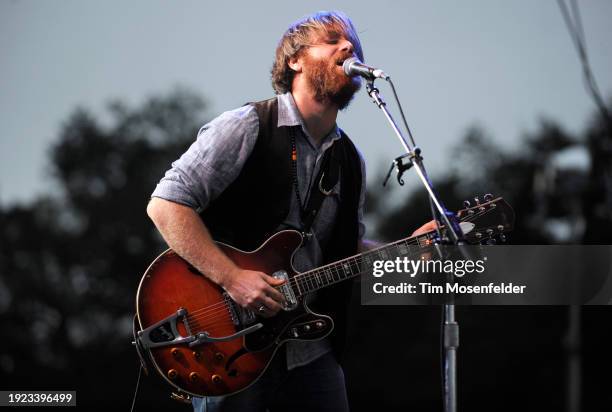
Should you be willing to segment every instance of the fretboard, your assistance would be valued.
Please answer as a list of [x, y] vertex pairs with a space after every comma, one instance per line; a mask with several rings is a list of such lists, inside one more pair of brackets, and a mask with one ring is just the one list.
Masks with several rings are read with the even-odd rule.
[[423, 247], [431, 245], [431, 239], [434, 233], [428, 233], [420, 236], [406, 238], [344, 259], [294, 276], [293, 280], [295, 287], [295, 293], [302, 296], [320, 289], [363, 274], [372, 268], [374, 261], [380, 260], [384, 261], [396, 259], [398, 257], [410, 256], [415, 255], [414, 246]]

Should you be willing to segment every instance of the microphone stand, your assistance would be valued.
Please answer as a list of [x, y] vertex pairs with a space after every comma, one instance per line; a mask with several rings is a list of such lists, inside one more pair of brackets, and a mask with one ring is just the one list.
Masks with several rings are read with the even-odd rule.
[[[385, 116], [405, 150], [406, 154], [396, 158], [391, 167], [390, 174], [394, 166], [398, 169], [397, 180], [402, 184], [401, 178], [404, 171], [413, 167], [429, 195], [433, 218], [436, 222], [438, 235], [437, 244], [452, 244], [458, 246], [464, 244], [463, 234], [455, 214], [447, 210], [438, 198], [426, 173], [421, 155], [421, 149], [416, 146], [409, 129], [411, 142], [408, 142], [402, 134], [393, 118], [387, 109], [386, 104], [379, 95], [379, 91], [374, 85], [374, 78], [367, 80], [366, 89], [368, 94]], [[457, 412], [457, 376], [456, 372], [457, 350], [459, 343], [459, 326], [455, 319], [455, 310], [454, 299], [451, 294], [450, 303], [444, 303], [443, 308], [444, 321], [443, 326], [444, 374], [443, 372], [444, 412]], [[450, 238], [441, 236], [440, 227], [440, 217], [446, 228], [446, 233], [450, 234]], [[405, 165], [402, 161], [404, 158], [408, 158], [410, 163]], [[392, 84], [389, 77], [385, 77], [388, 81]]]

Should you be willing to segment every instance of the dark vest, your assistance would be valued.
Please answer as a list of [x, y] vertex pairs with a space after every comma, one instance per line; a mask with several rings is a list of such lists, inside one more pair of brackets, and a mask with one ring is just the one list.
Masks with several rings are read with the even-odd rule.
[[[215, 240], [224, 242], [246, 251], [255, 249], [284, 222], [289, 212], [291, 197], [295, 196], [292, 177], [290, 126], [277, 127], [278, 115], [278, 101], [275, 97], [269, 100], [253, 103], [259, 118], [259, 133], [253, 150], [235, 181], [202, 212], [201, 216]], [[339, 165], [341, 184], [340, 203], [331, 237], [327, 243], [328, 247], [323, 252], [326, 264], [357, 253], [358, 238], [358, 217], [357, 212], [362, 181], [360, 158], [354, 145], [343, 132], [341, 138], [333, 143], [331, 163]], [[351, 282], [344, 282], [319, 292], [315, 309], [330, 315], [335, 320], [337, 332], [331, 337], [334, 348], [338, 354], [344, 345], [347, 310], [351, 292]]]

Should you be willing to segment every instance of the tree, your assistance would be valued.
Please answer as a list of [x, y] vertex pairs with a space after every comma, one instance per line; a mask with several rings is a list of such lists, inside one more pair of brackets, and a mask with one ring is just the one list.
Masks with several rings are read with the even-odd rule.
[[[189, 146], [203, 122], [204, 101], [195, 94], [178, 89], [165, 96], [149, 98], [141, 107], [131, 108], [119, 102], [109, 104], [111, 119], [109, 126], [103, 126], [85, 109], [77, 108], [63, 125], [57, 141], [50, 150], [51, 175], [58, 185], [60, 193], [40, 198], [28, 206], [0, 210], [0, 221], [5, 229], [0, 234], [0, 316], [6, 350], [0, 356], [3, 382], [10, 382], [14, 389], [22, 389], [38, 382], [38, 386], [48, 388], [50, 384], [62, 389], [71, 389], [77, 381], [80, 390], [79, 403], [121, 399], [127, 403], [135, 377], [136, 359], [130, 344], [131, 329], [137, 283], [147, 265], [164, 247], [163, 242], [146, 216], [145, 209], [150, 194], [164, 171]], [[96, 391], [103, 381], [106, 391]], [[109, 377], [114, 384], [108, 385]]]

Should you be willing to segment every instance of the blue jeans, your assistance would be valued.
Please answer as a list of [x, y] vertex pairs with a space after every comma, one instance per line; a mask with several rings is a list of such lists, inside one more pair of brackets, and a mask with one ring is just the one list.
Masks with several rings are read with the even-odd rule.
[[316, 411], [345, 412], [349, 410], [343, 370], [330, 352], [308, 364], [287, 371], [285, 350], [279, 350], [266, 371], [257, 382], [241, 392], [230, 396], [197, 398], [193, 398], [192, 402], [195, 412], [210, 412], [233, 411], [247, 412], [282, 411]]

